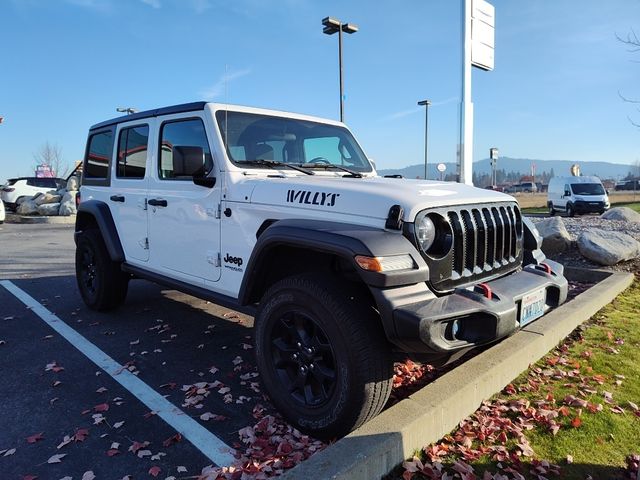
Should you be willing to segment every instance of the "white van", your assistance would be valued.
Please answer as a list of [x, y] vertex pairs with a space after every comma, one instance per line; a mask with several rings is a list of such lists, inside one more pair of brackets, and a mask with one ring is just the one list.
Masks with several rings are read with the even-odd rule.
[[554, 177], [550, 179], [548, 190], [548, 198], [547, 205], [551, 216], [558, 212], [566, 212], [567, 215], [572, 217], [576, 214], [591, 213], [602, 213], [610, 208], [610, 202], [605, 189], [600, 179], [595, 176], [573, 176], [569, 177]]

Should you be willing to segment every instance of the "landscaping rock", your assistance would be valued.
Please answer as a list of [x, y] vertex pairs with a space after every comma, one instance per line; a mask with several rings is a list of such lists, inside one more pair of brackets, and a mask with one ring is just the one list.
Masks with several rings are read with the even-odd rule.
[[34, 199], [35, 204], [39, 206], [41, 205], [48, 204], [60, 203], [62, 196], [57, 194], [48, 193], [44, 193], [46, 194], [41, 195]]
[[623, 233], [594, 229], [582, 232], [578, 238], [577, 242], [580, 253], [585, 257], [594, 262], [603, 265], [611, 266], [623, 261], [629, 260], [640, 257], [640, 243], [630, 236]]
[[601, 217], [602, 218], [610, 220], [616, 220], [629, 222], [640, 223], [640, 213], [637, 212], [627, 207], [615, 207], [602, 214]]
[[57, 216], [60, 208], [60, 202], [56, 203], [49, 203], [43, 204], [37, 207], [37, 214], [44, 216]]
[[65, 216], [74, 215], [77, 213], [76, 206], [76, 199], [77, 191], [68, 191], [63, 195], [58, 214], [61, 216]]
[[540, 234], [543, 238], [542, 249], [546, 255], [562, 252], [570, 248], [572, 242], [571, 237], [561, 217], [551, 217], [549, 218], [537, 223], [536, 226]]
[[67, 182], [67, 187], [66, 187], [68, 191], [77, 191], [79, 188], [79, 184], [78, 180], [76, 176], [71, 176]]
[[38, 212], [38, 205], [36, 205], [35, 201], [31, 199], [26, 199], [21, 202], [17, 208], [16, 213], [20, 215], [36, 215]]

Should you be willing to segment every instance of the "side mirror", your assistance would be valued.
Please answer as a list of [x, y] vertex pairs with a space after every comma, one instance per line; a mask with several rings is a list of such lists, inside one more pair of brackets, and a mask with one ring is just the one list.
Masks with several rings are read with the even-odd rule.
[[564, 191], [564, 196], [571, 196], [571, 191], [567, 190]]
[[214, 177], [194, 177], [192, 182], [196, 185], [205, 187], [209, 188], [213, 188], [215, 186], [216, 182], [216, 178]]

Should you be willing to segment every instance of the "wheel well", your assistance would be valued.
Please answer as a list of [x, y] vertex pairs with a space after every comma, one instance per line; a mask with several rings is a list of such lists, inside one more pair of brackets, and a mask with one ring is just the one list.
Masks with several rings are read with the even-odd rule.
[[[254, 303], [259, 301], [270, 286], [287, 277], [304, 273], [317, 272], [327, 273], [355, 285], [364, 285], [351, 263], [337, 255], [325, 252], [321, 252], [287, 245], [281, 245], [264, 252], [265, 259], [256, 270], [247, 273], [253, 275], [255, 279], [248, 296], [247, 303]], [[373, 298], [369, 292], [368, 288], [365, 288], [372, 304], [375, 304]]]
[[94, 216], [88, 213], [84, 212], [78, 212], [76, 219], [76, 224], [75, 231], [81, 231], [93, 228], [97, 229], [98, 225], [96, 220]]

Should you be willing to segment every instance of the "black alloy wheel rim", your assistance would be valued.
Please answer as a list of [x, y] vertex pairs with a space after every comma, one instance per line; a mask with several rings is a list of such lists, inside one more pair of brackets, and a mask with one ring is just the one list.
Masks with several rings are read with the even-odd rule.
[[85, 247], [82, 252], [81, 265], [81, 281], [87, 292], [95, 295], [96, 289], [96, 269], [94, 252], [89, 248]]
[[276, 320], [270, 333], [271, 357], [276, 375], [285, 390], [296, 403], [307, 408], [321, 408], [330, 401], [334, 393], [337, 379], [335, 356], [327, 336], [320, 326], [308, 314], [298, 311], [287, 311]]

